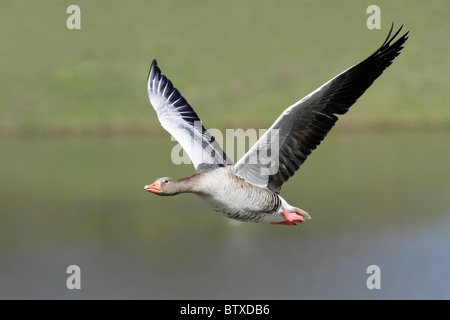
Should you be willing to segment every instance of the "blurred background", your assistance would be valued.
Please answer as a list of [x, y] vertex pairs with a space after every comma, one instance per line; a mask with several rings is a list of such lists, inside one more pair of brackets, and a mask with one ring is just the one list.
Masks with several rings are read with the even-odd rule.
[[[450, 59], [448, 1], [300, 1], [121, 1], [0, 1], [0, 299], [450, 299], [450, 179], [449, 170], [450, 140], [449, 75]], [[383, 43], [392, 22], [412, 32], [400, 56], [339, 122], [327, 138], [290, 181], [283, 186], [282, 195], [288, 202], [309, 212], [313, 219], [295, 227], [232, 222], [211, 210], [196, 196], [156, 197], [144, 191], [143, 186], [162, 176], [182, 177], [194, 173], [192, 165], [174, 165], [169, 158], [175, 143], [160, 125], [146, 95], [146, 78], [152, 59], [156, 58], [161, 68], [193, 106], [207, 128], [230, 129], [268, 128], [283, 110], [343, 70], [366, 58]], [[81, 290], [66, 289], [66, 267], [75, 264], [81, 268]], [[66, 29], [67, 7], [73, 3], [81, 7], [81, 30]], [[373, 3], [381, 8], [381, 30], [368, 30], [366, 8]], [[379, 265], [381, 272], [381, 289], [369, 290], [366, 285], [368, 265]]]

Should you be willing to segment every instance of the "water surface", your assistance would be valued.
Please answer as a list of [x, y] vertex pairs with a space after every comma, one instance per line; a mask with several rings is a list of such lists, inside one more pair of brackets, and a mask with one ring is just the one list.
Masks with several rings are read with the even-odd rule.
[[[162, 176], [182, 176], [194, 173], [190, 165], [174, 166], [169, 157], [174, 144], [169, 138], [77, 139], [10, 139], [1, 141], [0, 198], [0, 298], [78, 299], [85, 298], [161, 299], [450, 299], [450, 178], [448, 167], [450, 152], [450, 134], [428, 134], [396, 133], [374, 134], [338, 133], [330, 136], [311, 156], [296, 175], [283, 186], [282, 195], [291, 204], [310, 212], [312, 219], [296, 227], [246, 223], [234, 223], [211, 210], [195, 195], [180, 195], [176, 197], [157, 197], [144, 191], [143, 186]], [[68, 290], [66, 268], [74, 263], [81, 268], [81, 290]], [[381, 289], [368, 290], [366, 268], [377, 264], [381, 271]]]

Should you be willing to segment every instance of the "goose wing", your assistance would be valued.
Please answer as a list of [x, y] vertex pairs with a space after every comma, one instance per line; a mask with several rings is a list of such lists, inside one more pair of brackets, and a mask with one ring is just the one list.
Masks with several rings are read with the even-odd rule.
[[276, 192], [280, 191], [282, 184], [288, 180], [305, 161], [311, 153], [322, 141], [338, 119], [336, 114], [343, 115], [382, 73], [399, 54], [407, 38], [408, 32], [394, 42], [402, 27], [392, 36], [393, 24], [389, 33], [382, 46], [366, 59], [339, 74], [299, 101], [285, 110], [275, 122], [257, 142], [234, 166], [234, 171], [236, 175], [255, 185], [268, 188]]
[[169, 132], [180, 144], [191, 160], [197, 172], [204, 170], [223, 166], [233, 164], [216, 141], [203, 126], [197, 114], [172, 83], [166, 76], [162, 74], [156, 60], [153, 61], [149, 72], [147, 86], [150, 102], [157, 114], [159, 120], [163, 128]]

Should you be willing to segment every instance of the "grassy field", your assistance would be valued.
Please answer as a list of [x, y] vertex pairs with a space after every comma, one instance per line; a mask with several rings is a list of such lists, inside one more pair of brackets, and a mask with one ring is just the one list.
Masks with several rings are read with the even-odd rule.
[[[146, 76], [152, 59], [157, 58], [160, 66], [197, 111], [207, 127], [222, 128], [267, 128], [284, 109], [341, 71], [368, 56], [383, 42], [392, 21], [412, 32], [403, 52], [391, 67], [358, 102], [354, 109], [339, 123], [340, 130], [401, 128], [450, 130], [449, 86], [450, 46], [448, 39], [450, 2], [446, 1], [376, 1], [381, 9], [381, 30], [369, 30], [366, 26], [368, 1], [233, 1], [221, 2], [201, 1], [152, 1], [138, 0], [114, 2], [102, 0], [90, 1], [5, 1], [0, 3], [0, 136], [35, 135], [64, 135], [159, 134], [163, 132], [149, 103], [146, 91]], [[67, 8], [72, 3], [81, 7], [81, 30], [66, 29]]]

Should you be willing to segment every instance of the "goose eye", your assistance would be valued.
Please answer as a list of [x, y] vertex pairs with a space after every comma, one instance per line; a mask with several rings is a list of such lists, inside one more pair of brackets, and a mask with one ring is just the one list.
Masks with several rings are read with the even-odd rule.
[[163, 182], [168, 183], [169, 181], [167, 179]]

